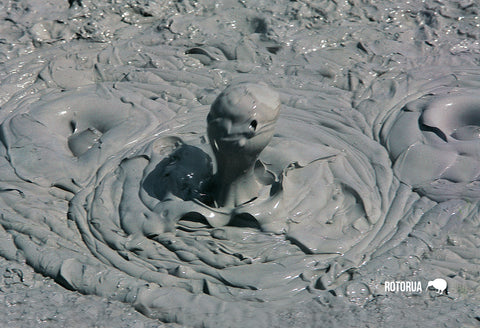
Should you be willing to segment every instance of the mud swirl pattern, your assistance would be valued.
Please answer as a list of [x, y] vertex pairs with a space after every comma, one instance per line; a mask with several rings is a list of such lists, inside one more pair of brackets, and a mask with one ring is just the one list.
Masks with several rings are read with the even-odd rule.
[[[292, 36], [286, 21], [265, 19], [246, 6], [235, 30], [221, 24], [217, 33], [229, 43], [210, 37], [216, 16], [203, 15], [198, 6], [152, 7], [131, 4], [116, 32], [126, 37], [109, 39], [109, 30], [97, 27], [97, 35], [82, 18], [62, 29], [59, 21], [34, 23], [30, 31], [38, 50], [21, 58], [5, 60], [5, 71], [0, 106], [0, 207], [0, 255], [10, 260], [25, 260], [31, 267], [69, 289], [130, 303], [147, 316], [186, 325], [221, 326], [221, 318], [265, 327], [278, 312], [294, 303], [323, 302], [334, 294], [362, 305], [383, 292], [378, 283], [394, 277], [402, 262], [410, 269], [448, 277], [450, 296], [465, 297], [479, 289], [479, 254], [480, 107], [476, 91], [480, 83], [480, 71], [461, 56], [447, 57], [440, 46], [423, 56], [421, 47], [404, 52], [388, 52], [375, 42], [375, 35], [360, 43], [354, 37], [343, 41], [341, 56], [336, 51], [338, 44], [325, 39], [323, 52], [297, 40], [308, 40], [307, 34]], [[217, 170], [206, 132], [209, 107], [227, 84], [263, 81], [280, 95], [281, 109], [273, 140], [260, 156], [254, 171], [260, 181], [279, 188], [238, 209], [235, 216], [223, 222], [201, 187]], [[289, 14], [309, 21], [309, 29], [322, 22], [341, 22], [343, 9], [326, 0], [329, 15], [309, 16], [290, 4]], [[434, 24], [425, 12], [416, 16], [426, 34]], [[424, 57], [419, 69], [403, 69], [398, 63], [406, 64]], [[71, 4], [71, 15], [89, 7]], [[454, 292], [464, 285], [471, 289], [465, 295]], [[444, 60], [450, 67], [434, 68]], [[369, 17], [366, 8], [361, 17]], [[165, 17], [154, 22], [151, 17]]]

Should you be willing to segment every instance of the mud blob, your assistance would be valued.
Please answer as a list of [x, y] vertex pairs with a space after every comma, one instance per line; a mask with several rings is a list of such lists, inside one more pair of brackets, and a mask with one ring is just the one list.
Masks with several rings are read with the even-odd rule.
[[278, 95], [266, 86], [244, 83], [229, 87], [220, 94], [213, 104], [207, 118], [208, 126], [208, 135], [217, 163], [218, 171], [214, 177], [215, 199], [216, 204], [221, 207], [236, 207], [257, 198], [261, 185], [256, 179], [254, 171], [256, 161], [261, 152], [271, 140], [273, 136], [280, 109], [280, 101]]
[[153, 211], [161, 215], [155, 228], [150, 222], [147, 228], [140, 229], [147, 235], [158, 235], [166, 231], [174, 231], [176, 223], [200, 219], [213, 228], [228, 225], [246, 225], [266, 228], [275, 213], [285, 216], [285, 212], [280, 204], [282, 196], [282, 182], [258, 160], [260, 154], [272, 139], [280, 109], [280, 102], [278, 94], [263, 84], [245, 83], [236, 83], [226, 88], [213, 103], [207, 117], [207, 133], [216, 163], [216, 171], [214, 175], [211, 157], [203, 150], [197, 139], [188, 143], [181, 139], [168, 139], [155, 141], [159, 144], [165, 143], [163, 147], [170, 147], [172, 153], [162, 160], [144, 180], [143, 186], [149, 195], [155, 197], [160, 201]]

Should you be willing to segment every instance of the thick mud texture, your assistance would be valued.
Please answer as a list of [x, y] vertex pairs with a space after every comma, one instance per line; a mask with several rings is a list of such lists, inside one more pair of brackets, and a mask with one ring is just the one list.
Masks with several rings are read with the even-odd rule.
[[[362, 0], [336, 1], [110, 1], [4, 1], [0, 3], [0, 288], [2, 320], [8, 327], [181, 327], [364, 327], [373, 326], [472, 327], [480, 325], [480, 96], [476, 93], [480, 86], [480, 5], [473, 1], [384, 1]], [[384, 283], [394, 281], [421, 282], [423, 291], [388, 291]], [[441, 295], [426, 285], [437, 278], [445, 279], [449, 287]], [[237, 106], [246, 113], [230, 111]]]

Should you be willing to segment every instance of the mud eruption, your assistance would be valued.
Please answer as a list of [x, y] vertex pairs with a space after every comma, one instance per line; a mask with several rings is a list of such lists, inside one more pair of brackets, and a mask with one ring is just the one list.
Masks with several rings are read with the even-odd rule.
[[[228, 1], [100, 1], [38, 2], [32, 1], [6, 1], [0, 5], [0, 249], [5, 299], [16, 298], [22, 287], [43, 301], [29, 307], [28, 314], [52, 311], [66, 317], [79, 317], [76, 304], [44, 305], [42, 281], [58, 293], [102, 307], [120, 301], [146, 315], [137, 320], [156, 327], [160, 322], [199, 327], [278, 327], [327, 325], [344, 327], [385, 323], [387, 318], [424, 320], [425, 324], [453, 326], [478, 324], [480, 276], [480, 195], [480, 89], [478, 5], [471, 1]], [[426, 286], [437, 278], [448, 282], [448, 294], [428, 289], [418, 295], [385, 291], [385, 282], [409, 282], [409, 286]], [[108, 317], [105, 325], [122, 325]]]
[[218, 97], [212, 106], [207, 119], [209, 140], [216, 158], [218, 170], [215, 178], [216, 198], [215, 202], [222, 207], [238, 206], [257, 198], [261, 187], [259, 182], [255, 176], [254, 170], [256, 166], [256, 161], [260, 153], [272, 139], [280, 107], [280, 101], [277, 94], [265, 86], [252, 84], [243, 84], [238, 86], [231, 86]]

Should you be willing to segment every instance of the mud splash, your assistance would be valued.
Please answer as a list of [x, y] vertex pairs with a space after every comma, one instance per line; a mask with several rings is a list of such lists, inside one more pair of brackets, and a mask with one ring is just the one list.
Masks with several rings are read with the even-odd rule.
[[[320, 6], [308, 2], [217, 4], [210, 2], [154, 3], [127, 2], [108, 6], [93, 2], [73, 1], [56, 10], [56, 20], [32, 17], [32, 10], [41, 8], [36, 2], [7, 3], [2, 29], [10, 39], [10, 47], [2, 43], [1, 136], [0, 158], [1, 256], [26, 263], [70, 289], [128, 302], [152, 318], [189, 325], [219, 326], [225, 320], [266, 327], [276, 314], [294, 304], [320, 303], [333, 294], [362, 304], [382, 294], [380, 283], [395, 275], [422, 271], [447, 277], [452, 297], [472, 296], [479, 289], [478, 182], [479, 170], [479, 109], [474, 91], [480, 82], [474, 24], [476, 5], [428, 2], [384, 6], [364, 1], [336, 2], [323, 0]], [[198, 200], [206, 197], [201, 184], [217, 171], [207, 136], [207, 115], [216, 97], [229, 84], [264, 81], [279, 94], [282, 107], [273, 139], [260, 156], [255, 175], [268, 186], [281, 182], [282, 209], [276, 212], [277, 199], [269, 192], [242, 206], [222, 224], [222, 215]], [[451, 22], [460, 17], [468, 17], [458, 29], [462, 40], [447, 33]], [[466, 296], [454, 291], [467, 286]]]

